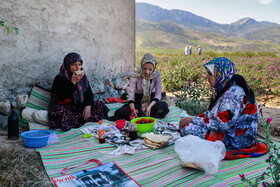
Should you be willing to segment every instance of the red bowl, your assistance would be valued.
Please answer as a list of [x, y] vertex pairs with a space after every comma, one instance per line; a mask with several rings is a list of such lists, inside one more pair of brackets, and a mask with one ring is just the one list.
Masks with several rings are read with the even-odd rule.
[[123, 129], [125, 127], [126, 121], [124, 120], [117, 120], [115, 123], [117, 128], [119, 129]]

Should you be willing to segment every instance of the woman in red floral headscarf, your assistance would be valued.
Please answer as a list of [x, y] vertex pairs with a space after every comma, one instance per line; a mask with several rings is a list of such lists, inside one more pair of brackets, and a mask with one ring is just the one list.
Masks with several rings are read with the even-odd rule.
[[215, 91], [211, 100], [208, 111], [205, 112], [197, 116], [183, 118], [180, 122], [181, 133], [183, 136], [190, 135], [195, 135], [207, 140], [212, 141], [220, 140], [225, 144], [226, 148], [232, 150], [227, 152], [226, 158], [231, 159], [248, 157], [259, 156], [267, 152], [266, 146], [258, 142], [256, 138], [259, 115], [257, 104], [253, 92], [249, 87], [244, 79], [241, 75], [235, 74], [236, 71], [235, 66], [228, 58], [220, 57], [210, 61], [204, 65], [208, 73], [207, 78], [210, 84], [215, 90]]

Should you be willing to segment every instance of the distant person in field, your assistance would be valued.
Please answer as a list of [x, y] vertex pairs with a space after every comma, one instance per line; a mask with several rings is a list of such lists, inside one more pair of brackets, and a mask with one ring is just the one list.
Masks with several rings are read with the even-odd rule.
[[186, 57], [188, 54], [188, 46], [186, 46], [184, 52]]
[[[184, 51], [186, 58], [188, 55], [188, 46], [186, 46]], [[187, 63], [187, 58], [186, 61]]]
[[192, 46], [190, 46], [188, 52], [189, 50], [189, 54], [191, 57], [192, 53]]
[[202, 48], [199, 44], [199, 47], [197, 48], [199, 56], [201, 56], [202, 52]]
[[223, 142], [228, 150], [225, 159], [232, 159], [250, 157], [259, 156], [264, 154], [268, 151], [265, 144], [258, 142], [256, 138], [259, 117], [258, 106], [253, 91], [250, 89], [245, 80], [241, 75], [235, 74], [236, 72], [235, 65], [228, 58], [220, 57], [207, 62], [204, 66], [207, 71], [207, 78], [211, 86], [215, 90], [210, 103], [209, 107], [207, 111], [197, 116], [187, 117], [180, 120], [179, 127], [183, 136], [190, 135], [194, 135], [206, 140], [213, 141], [219, 140]]

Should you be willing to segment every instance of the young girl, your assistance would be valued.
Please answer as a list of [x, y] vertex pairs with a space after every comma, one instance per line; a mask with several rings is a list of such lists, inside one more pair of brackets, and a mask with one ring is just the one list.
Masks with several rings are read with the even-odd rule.
[[163, 118], [169, 111], [168, 106], [166, 102], [161, 101], [162, 88], [161, 77], [160, 73], [156, 69], [156, 60], [154, 56], [148, 53], [144, 55], [140, 65], [137, 71], [133, 72], [130, 79], [129, 88], [129, 93], [128, 104], [124, 105], [119, 109], [115, 113], [115, 115], [112, 120], [116, 120], [121, 119], [130, 120], [129, 117], [132, 109], [134, 109], [134, 115], [137, 117], [141, 117], [145, 115], [150, 117]]

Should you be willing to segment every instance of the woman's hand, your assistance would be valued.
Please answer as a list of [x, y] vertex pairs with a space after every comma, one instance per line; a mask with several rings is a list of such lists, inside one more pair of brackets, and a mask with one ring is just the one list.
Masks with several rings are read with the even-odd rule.
[[133, 107], [134, 111], [134, 114], [137, 119], [138, 116], [138, 111], [139, 110], [135, 109], [135, 107], [134, 103], [130, 103], [129, 106], [131, 110]]
[[135, 118], [139, 117], [138, 116], [138, 110], [136, 109], [134, 109]]
[[190, 123], [194, 122], [193, 121], [192, 117], [186, 117], [182, 119], [181, 119], [179, 123], [179, 129], [181, 130], [186, 124]]
[[72, 73], [72, 77], [71, 80], [74, 85], [80, 81], [84, 75], [84, 71], [80, 72], [82, 73], [76, 75], [75, 72], [73, 75]]
[[152, 101], [148, 107], [147, 108], [145, 112], [148, 118], [149, 117], [150, 117], [151, 112], [151, 108], [155, 105], [153, 104], [156, 104], [156, 101]]
[[86, 106], [83, 111], [83, 115], [85, 121], [86, 120], [91, 116], [91, 106], [89, 105], [90, 106]]
[[156, 101], [152, 101], [150, 105], [149, 105], [146, 110], [146, 114], [149, 118], [150, 117], [152, 108], [157, 102]]
[[151, 106], [150, 104], [147, 108], [145, 114], [146, 112], [147, 117], [150, 117], [151, 111], [151, 107], [149, 106]]

